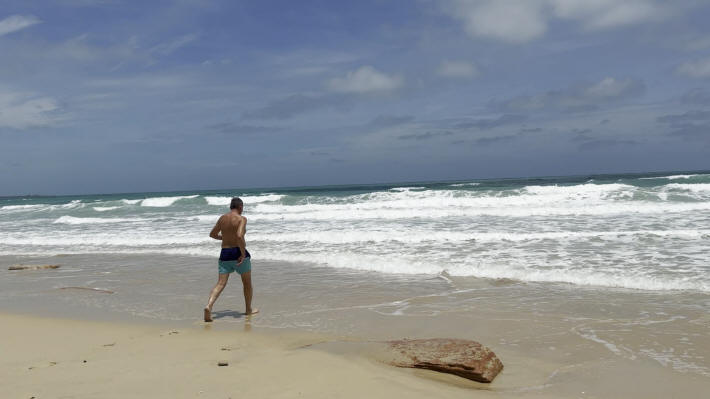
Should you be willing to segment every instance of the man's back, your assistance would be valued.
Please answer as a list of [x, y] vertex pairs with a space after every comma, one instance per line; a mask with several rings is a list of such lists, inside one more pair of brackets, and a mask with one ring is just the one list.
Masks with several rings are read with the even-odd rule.
[[[218, 224], [222, 237], [222, 248], [229, 248], [240, 247], [240, 243], [244, 240], [243, 236], [245, 228], [243, 226], [246, 222], [246, 218], [234, 212], [230, 212], [221, 216], [218, 222]], [[241, 235], [240, 233], [241, 228]]]

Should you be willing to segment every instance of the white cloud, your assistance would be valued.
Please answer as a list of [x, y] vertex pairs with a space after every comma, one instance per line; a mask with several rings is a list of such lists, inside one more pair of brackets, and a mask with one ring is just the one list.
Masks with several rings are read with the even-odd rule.
[[345, 77], [339, 78], [334, 78], [328, 81], [327, 85], [329, 89], [336, 92], [351, 93], [367, 93], [389, 91], [396, 89], [402, 86], [403, 82], [403, 77], [396, 75], [388, 75], [377, 70], [370, 66], [363, 66], [358, 69], [347, 73]]
[[450, 0], [445, 11], [463, 22], [466, 32], [473, 37], [483, 37], [511, 43], [524, 43], [543, 37], [551, 20], [556, 19], [578, 21], [585, 30], [602, 30], [640, 23], [667, 16], [671, 11], [662, 7], [654, 0], [474, 0]]
[[630, 79], [625, 79], [621, 80], [609, 77], [607, 77], [597, 83], [585, 88], [583, 92], [584, 97], [592, 99], [610, 99], [624, 96], [627, 93], [636, 89], [638, 85], [637, 81]]
[[677, 73], [694, 78], [710, 78], [710, 57], [702, 59], [688, 62], [680, 65], [677, 69]]
[[18, 15], [12, 15], [0, 21], [0, 36], [1, 36], [17, 31], [21, 30], [41, 22], [37, 17], [30, 15], [26, 16]]
[[61, 108], [55, 99], [48, 97], [43, 97], [25, 93], [0, 92], [0, 127], [6, 127], [18, 129], [24, 129], [32, 127], [39, 127], [48, 126], [57, 122], [62, 118], [56, 113]]
[[437, 74], [444, 77], [457, 78], [469, 78], [474, 77], [478, 75], [478, 70], [476, 66], [472, 63], [460, 61], [449, 61], [447, 60], [442, 63], [437, 70]]
[[478, 1], [454, 0], [452, 11], [454, 16], [464, 22], [464, 27], [468, 34], [475, 37], [481, 36], [513, 43], [523, 43], [543, 36], [547, 28], [546, 19], [543, 13], [542, 2], [538, 0], [490, 0]]

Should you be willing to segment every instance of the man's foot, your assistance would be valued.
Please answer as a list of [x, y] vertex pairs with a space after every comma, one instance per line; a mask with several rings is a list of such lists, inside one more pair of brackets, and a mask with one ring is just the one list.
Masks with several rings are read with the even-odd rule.
[[259, 309], [255, 308], [254, 308], [250, 310], [249, 311], [248, 309], [246, 313], [245, 313], [247, 316], [255, 314], [259, 312]]
[[204, 321], [207, 322], [212, 322], [213, 320], [211, 316], [211, 311], [206, 306], [204, 309]]

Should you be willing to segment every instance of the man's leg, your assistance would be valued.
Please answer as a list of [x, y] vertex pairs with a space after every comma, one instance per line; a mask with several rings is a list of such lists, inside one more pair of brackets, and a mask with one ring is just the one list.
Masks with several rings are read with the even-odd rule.
[[241, 275], [246, 306], [246, 314], [249, 315], [256, 313], [258, 313], [259, 309], [252, 309], [251, 305], [253, 292], [253, 288], [251, 280], [251, 272], [249, 271], [242, 274]]
[[222, 273], [224, 274], [219, 274], [218, 281], [216, 285], [211, 292], [211, 294], [207, 305], [204, 309], [204, 322], [212, 322], [211, 314], [212, 308], [217, 299], [225, 287], [229, 278], [229, 273]]

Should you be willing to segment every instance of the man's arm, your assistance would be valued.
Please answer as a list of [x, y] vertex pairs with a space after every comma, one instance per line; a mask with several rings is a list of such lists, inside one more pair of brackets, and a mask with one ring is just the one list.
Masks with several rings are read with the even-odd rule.
[[222, 236], [219, 234], [221, 230], [221, 226], [220, 228], [222, 217], [224, 216], [220, 217], [210, 233], [210, 237], [217, 240], [222, 240]]
[[245, 241], [244, 237], [246, 228], [247, 218], [242, 216], [241, 219], [242, 219], [237, 229], [237, 239], [241, 254], [237, 264], [241, 264], [246, 255]]

